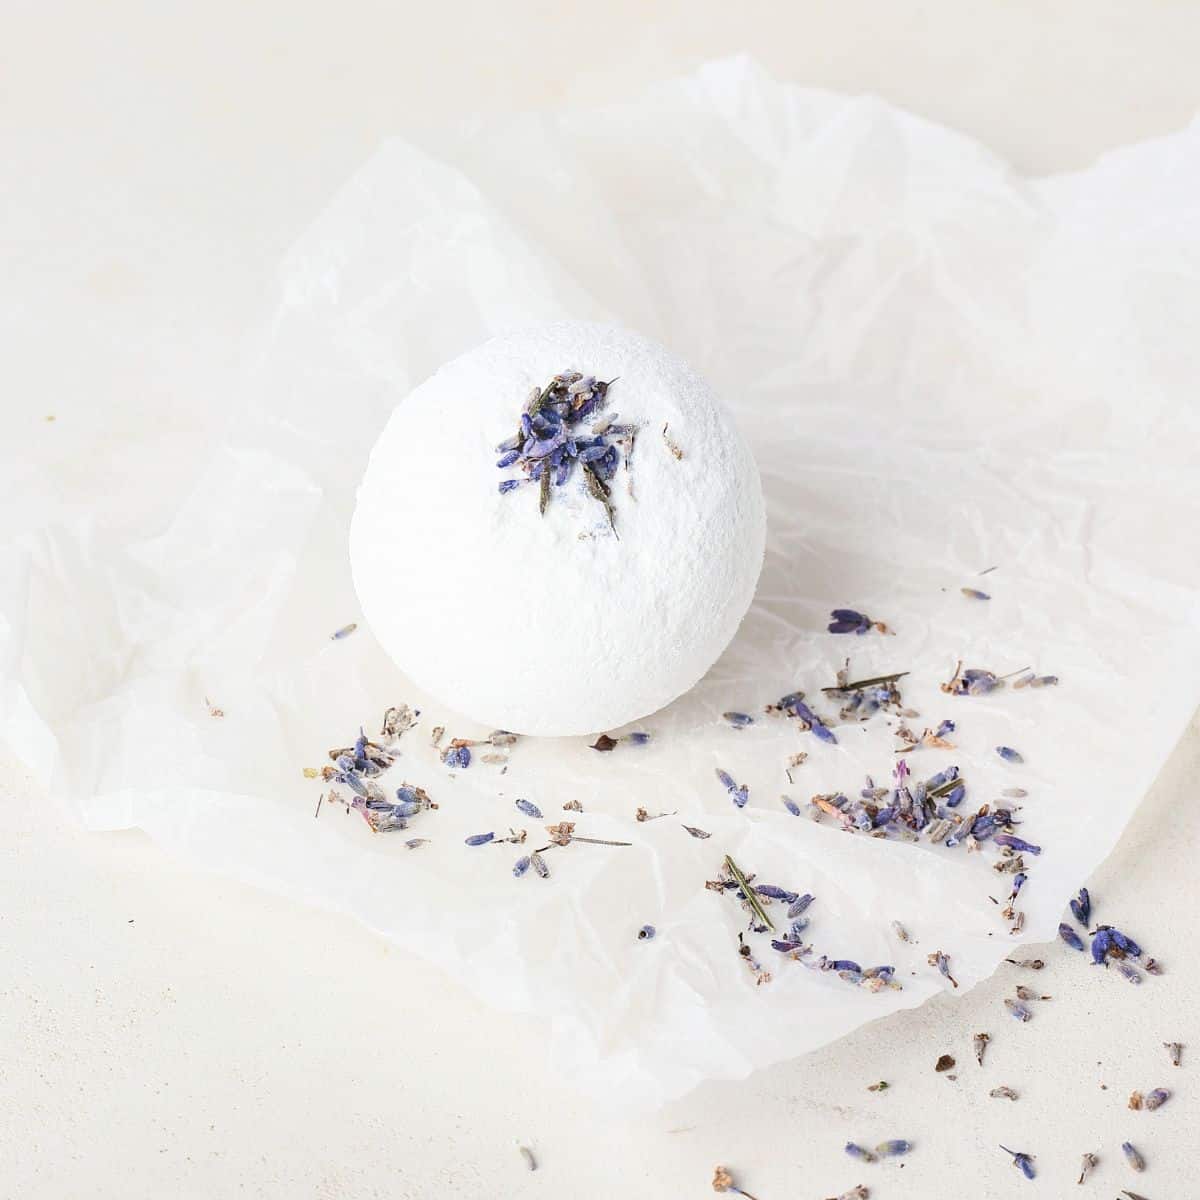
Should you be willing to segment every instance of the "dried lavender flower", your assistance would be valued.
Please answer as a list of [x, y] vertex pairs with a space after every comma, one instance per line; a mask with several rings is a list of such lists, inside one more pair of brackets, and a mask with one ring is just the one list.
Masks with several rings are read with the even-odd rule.
[[442, 754], [442, 763], [453, 769], [467, 769], [470, 765], [472, 756], [469, 747], [464, 744], [453, 742]]
[[733, 711], [729, 711], [722, 714], [724, 720], [736, 729], [743, 729], [754, 723], [753, 717], [745, 713]]
[[693, 838], [702, 839], [706, 839], [710, 837], [711, 833], [698, 828], [686, 825], [681, 825]]
[[1179, 1042], [1164, 1042], [1163, 1045], [1168, 1051], [1171, 1064], [1176, 1067], [1180, 1066], [1183, 1044]]
[[1008, 834], [997, 834], [994, 839], [994, 843], [1022, 853], [1027, 853], [1037, 856], [1041, 854], [1042, 850], [1041, 846], [1030, 843], [1014, 835]]
[[1081, 1169], [1077, 1184], [1083, 1184], [1087, 1176], [1096, 1165], [1098, 1161], [1097, 1156], [1090, 1152], [1085, 1152], [1081, 1158]]
[[526, 799], [517, 799], [514, 803], [517, 808], [524, 814], [532, 819], [543, 820], [543, 815], [540, 809], [534, 804]]
[[748, 801], [749, 791], [746, 785], [738, 785], [729, 773], [720, 768], [716, 768], [715, 773], [718, 779], [727, 791], [736, 807], [743, 808]]
[[532, 866], [535, 872], [540, 878], [545, 879], [549, 877], [550, 873], [548, 866], [540, 853], [534, 852], [530, 857]]
[[1123, 1153], [1130, 1167], [1137, 1172], [1142, 1172], [1145, 1168], [1145, 1161], [1143, 1157], [1135, 1147], [1129, 1142], [1123, 1142], [1121, 1148]]
[[756, 1200], [751, 1194], [736, 1186], [732, 1176], [727, 1167], [718, 1165], [715, 1169], [712, 1187], [715, 1192], [740, 1195], [746, 1200]]
[[478, 846], [490, 843], [495, 839], [495, 832], [488, 832], [469, 836], [465, 840], [465, 844], [469, 846]]
[[874, 628], [881, 633], [889, 633], [887, 626], [881, 622], [873, 621], [863, 614], [854, 610], [844, 609], [836, 609], [831, 612], [831, 621], [828, 627], [829, 633], [842, 634], [854, 633], [861, 636]]
[[637, 933], [638, 940], [652, 940], [656, 935], [656, 930], [654, 926], [648, 924], [642, 926]]
[[994, 1098], [1001, 1098], [1016, 1102], [1018, 1098], [1018, 1093], [1010, 1087], [1002, 1085], [993, 1089], [989, 1093], [989, 1097]]
[[1141, 985], [1143, 978], [1141, 972], [1126, 960], [1114, 959], [1111, 964], [1117, 972], [1130, 983], [1136, 985]]
[[787, 796], [781, 796], [781, 800], [784, 806], [791, 815], [798, 817], [802, 814], [802, 810], [798, 804]]
[[977, 600], [991, 600], [990, 595], [977, 589], [966, 587], [960, 589], [963, 595], [969, 598]]
[[1032, 1156], [1023, 1152], [1014, 1152], [1001, 1145], [1000, 1148], [1013, 1157], [1013, 1165], [1018, 1168], [1027, 1179], [1031, 1180], [1035, 1178], [1036, 1172], [1032, 1160]]
[[1004, 1004], [1014, 1018], [1024, 1023], [1032, 1019], [1033, 1013], [1024, 1003], [1010, 998], [1005, 998]]
[[1090, 893], [1086, 887], [1080, 887], [1076, 897], [1069, 902], [1070, 909], [1073, 915], [1080, 925], [1086, 928], [1090, 922], [1091, 908]]
[[941, 974], [951, 982], [955, 989], [959, 986], [957, 981], [950, 972], [950, 958], [939, 949], [929, 955], [927, 959], [928, 964], [937, 968]]
[[1037, 993], [1035, 990], [1023, 985], [1017, 985], [1016, 989], [1016, 995], [1019, 1000], [1050, 1000], [1053, 996]]
[[844, 1152], [849, 1156], [863, 1162], [876, 1162], [876, 1156], [864, 1147], [852, 1142], [847, 1142], [844, 1147]]
[[1024, 762], [1023, 756], [1016, 750], [1007, 746], [996, 746], [996, 753], [1006, 762], [1019, 764]]
[[341, 640], [349, 636], [355, 632], [357, 628], [357, 623], [352, 622], [336, 630], [331, 636], [331, 640]]
[[973, 1042], [974, 1053], [978, 1064], [982, 1067], [983, 1061], [987, 1046], [990, 1040], [990, 1035], [986, 1033], [979, 1033], [974, 1035]]
[[1082, 940], [1072, 926], [1064, 922], [1059, 924], [1058, 929], [1058, 935], [1061, 940], [1073, 949], [1082, 952], [1086, 949]]
[[512, 870], [514, 877], [519, 878], [525, 874], [531, 865], [531, 857], [527, 855], [518, 858], [514, 864]]
[[1171, 1093], [1168, 1089], [1159, 1087], [1154, 1089], [1146, 1095], [1144, 1104], [1147, 1111], [1154, 1111], [1158, 1109], [1170, 1099]]
[[911, 1143], [901, 1138], [883, 1142], [876, 1146], [875, 1151], [880, 1157], [898, 1157], [907, 1154], [911, 1148]]

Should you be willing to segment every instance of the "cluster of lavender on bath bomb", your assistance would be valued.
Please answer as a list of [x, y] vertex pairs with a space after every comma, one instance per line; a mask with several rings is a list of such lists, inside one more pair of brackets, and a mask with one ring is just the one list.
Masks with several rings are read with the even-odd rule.
[[495, 447], [501, 455], [496, 466], [502, 470], [519, 469], [524, 477], [507, 479], [498, 484], [501, 495], [536, 481], [540, 490], [539, 511], [544, 513], [553, 489], [566, 485], [578, 466], [586, 491], [604, 506], [611, 527], [613, 520], [610, 483], [620, 464], [623, 448], [627, 464], [637, 427], [627, 424], [616, 424], [612, 416], [599, 416], [614, 381], [601, 381], [576, 371], [567, 371], [556, 374], [544, 388], [532, 391], [516, 433]]

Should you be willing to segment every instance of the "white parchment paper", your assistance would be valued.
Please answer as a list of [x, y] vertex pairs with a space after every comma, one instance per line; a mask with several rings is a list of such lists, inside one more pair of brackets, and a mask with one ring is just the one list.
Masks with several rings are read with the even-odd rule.
[[[742, 59], [714, 64], [626, 103], [459, 129], [427, 147], [391, 141], [350, 181], [283, 263], [280, 301], [224, 439], [217, 445], [155, 431], [115, 448], [146, 481], [133, 507], [51, 510], [8, 496], [0, 561], [0, 732], [89, 828], [139, 827], [191, 860], [358, 918], [490, 1000], [544, 1024], [556, 1061], [585, 1087], [622, 1105], [659, 1103], [708, 1078], [737, 1078], [951, 986], [925, 960], [941, 948], [965, 990], [1018, 944], [997, 912], [1008, 880], [989, 869], [995, 854], [872, 839], [791, 815], [780, 802], [886, 780], [895, 760], [894, 720], [837, 726], [837, 747], [766, 717], [738, 732], [719, 719], [725, 709], [754, 712], [796, 687], [816, 697], [849, 654], [854, 678], [901, 670], [915, 730], [955, 719], [954, 750], [920, 749], [910, 757], [916, 778], [959, 764], [973, 806], [1025, 787], [1022, 834], [1043, 847], [1020, 899], [1027, 942], [1052, 936], [1067, 896], [1108, 852], [1197, 704], [1200, 645], [1196, 389], [1200, 376], [1200, 129], [1114, 153], [1082, 174], [1024, 181], [973, 141], [878, 103], [782, 86]], [[358, 616], [345, 553], [347, 522], [367, 452], [394, 405], [441, 362], [500, 330], [563, 316], [616, 321], [647, 333], [693, 361], [733, 406], [761, 464], [769, 509], [768, 556], [756, 604], [731, 648], [695, 691], [643, 723], [653, 742], [600, 755], [582, 740], [519, 742], [507, 765], [448, 772], [429, 742], [434, 724], [459, 737], [486, 733], [422, 698], [382, 656], [367, 627], [337, 642], [329, 634]], [[374, 835], [358, 817], [315, 805], [321, 786], [300, 774], [401, 700], [425, 710], [390, 776], [424, 785], [439, 805], [404, 834]], [[903, 989], [874, 994], [754, 947], [775, 978], [758, 987], [734, 948], [744, 920], [731, 900], [704, 888], [727, 852], [762, 880], [817, 895], [807, 936], [821, 953], [896, 966]], [[551, 878], [512, 878], [516, 847], [464, 847], [467, 834], [539, 827], [514, 809], [521, 796], [588, 836], [634, 843], [551, 850]], [[1061, 686], [957, 699], [938, 690], [958, 661], [1004, 673], [1029, 665]], [[888, 622], [895, 636], [835, 637], [825, 632], [828, 610], [841, 605]], [[750, 786], [750, 805], [737, 811], [712, 774], [719, 765]], [[810, 754], [789, 785], [782, 768], [795, 751]], [[1025, 764], [1002, 763], [996, 745], [1017, 746]], [[903, 921], [915, 941], [899, 944], [890, 921]], [[439, 522], [436, 507], [396, 518]], [[636, 808], [678, 815], [638, 823]]]

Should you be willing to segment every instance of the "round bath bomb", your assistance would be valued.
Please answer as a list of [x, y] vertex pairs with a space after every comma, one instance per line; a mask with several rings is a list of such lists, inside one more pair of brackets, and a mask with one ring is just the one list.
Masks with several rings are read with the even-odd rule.
[[766, 519], [757, 467], [730, 414], [690, 367], [658, 345], [622, 329], [565, 321], [498, 337], [445, 365], [397, 406], [373, 450], [358, 496], [349, 539], [354, 579], [363, 613], [381, 644], [410, 680], [451, 708], [492, 727], [533, 735], [589, 734], [614, 729], [663, 707], [697, 682], [728, 646], [751, 602], [763, 560]]

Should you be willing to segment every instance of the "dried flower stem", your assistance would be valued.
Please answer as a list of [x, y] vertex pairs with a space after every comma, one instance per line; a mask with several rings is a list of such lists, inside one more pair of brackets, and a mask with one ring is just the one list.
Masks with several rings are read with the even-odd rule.
[[740, 887], [754, 913], [769, 929], [774, 930], [775, 926], [759, 901], [753, 889], [740, 869], [730, 856], [726, 855], [724, 861], [727, 868]]

